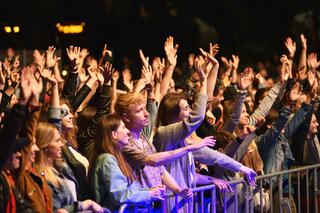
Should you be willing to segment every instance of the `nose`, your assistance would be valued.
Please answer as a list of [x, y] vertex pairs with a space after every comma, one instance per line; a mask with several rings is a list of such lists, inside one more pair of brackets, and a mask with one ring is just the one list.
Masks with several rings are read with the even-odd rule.
[[21, 157], [22, 156], [20, 151], [18, 151], [15, 153], [17, 157]]
[[34, 151], [36, 152], [40, 151], [39, 147], [35, 144], [34, 145]]
[[144, 109], [144, 116], [146, 117], [150, 116], [149, 115], [148, 111]]

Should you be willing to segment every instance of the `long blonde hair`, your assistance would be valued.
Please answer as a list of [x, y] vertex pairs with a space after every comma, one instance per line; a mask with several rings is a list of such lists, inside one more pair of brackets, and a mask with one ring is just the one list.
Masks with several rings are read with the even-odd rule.
[[54, 173], [54, 169], [50, 163], [49, 162], [46, 150], [47, 146], [49, 145], [51, 141], [54, 136], [55, 131], [59, 132], [58, 131], [57, 128], [52, 124], [44, 122], [40, 122], [37, 126], [35, 134], [36, 143], [40, 150], [37, 154], [36, 157], [35, 164], [35, 168], [40, 174], [44, 173], [46, 180], [55, 186], [55, 187], [60, 188], [61, 184], [60, 183], [60, 178]]

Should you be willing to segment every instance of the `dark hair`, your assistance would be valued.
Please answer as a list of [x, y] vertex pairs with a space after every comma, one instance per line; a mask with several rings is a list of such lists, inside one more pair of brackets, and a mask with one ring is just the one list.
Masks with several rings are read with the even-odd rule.
[[173, 123], [177, 122], [178, 117], [180, 113], [180, 109], [179, 102], [184, 99], [188, 101], [187, 96], [185, 93], [167, 93], [162, 99], [159, 106], [157, 118], [156, 127], [162, 126], [166, 126]]

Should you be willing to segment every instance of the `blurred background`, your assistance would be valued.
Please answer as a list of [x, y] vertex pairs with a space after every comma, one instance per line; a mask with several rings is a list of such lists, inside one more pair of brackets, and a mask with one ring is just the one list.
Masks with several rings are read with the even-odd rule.
[[[285, 0], [254, 1], [250, 0], [229, 0], [217, 1], [207, 0], [189, 1], [177, 0], [173, 1], [169, 0], [135, 1], [123, 0], [44, 0], [14, 1], [6, 0], [1, 2], [0, 23], [0, 42], [1, 56], [9, 46], [20, 51], [36, 49], [44, 50], [50, 45], [55, 45], [65, 59], [65, 48], [70, 45], [78, 45], [89, 48], [91, 54], [99, 58], [105, 42], [114, 54], [115, 64], [120, 64], [126, 55], [131, 60], [138, 59], [138, 49], [142, 48], [145, 54], [151, 57], [164, 55], [163, 44], [167, 36], [172, 35], [179, 45], [178, 62], [186, 61], [189, 53], [193, 52], [198, 53], [198, 47], [207, 47], [209, 42], [218, 43], [220, 47], [219, 56], [229, 56], [234, 53], [239, 54], [242, 64], [249, 64], [255, 62], [276, 60], [285, 50], [283, 43], [287, 36], [291, 36], [297, 43], [299, 52], [299, 34], [304, 33], [308, 40], [308, 51], [315, 51], [319, 49], [320, 31], [320, 0], [301, 1]], [[25, 58], [31, 54], [27, 51], [24, 54]]]

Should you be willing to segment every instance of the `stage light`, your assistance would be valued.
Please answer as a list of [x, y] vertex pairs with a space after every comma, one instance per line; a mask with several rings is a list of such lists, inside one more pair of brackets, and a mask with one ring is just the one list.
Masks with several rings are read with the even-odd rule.
[[59, 32], [63, 33], [64, 34], [78, 34], [83, 32], [85, 24], [83, 21], [81, 24], [76, 24], [62, 25], [64, 24], [57, 23], [56, 26]]
[[11, 33], [12, 31], [10, 26], [6, 26], [5, 25], [4, 30], [6, 33]]
[[19, 33], [20, 31], [20, 30], [19, 26], [14, 26], [13, 29], [14, 34], [15, 33]]

